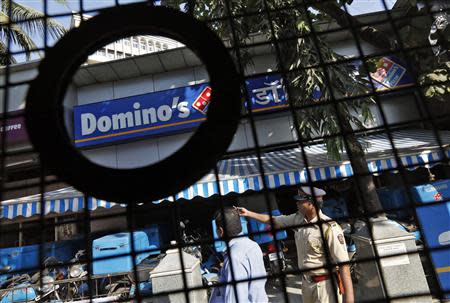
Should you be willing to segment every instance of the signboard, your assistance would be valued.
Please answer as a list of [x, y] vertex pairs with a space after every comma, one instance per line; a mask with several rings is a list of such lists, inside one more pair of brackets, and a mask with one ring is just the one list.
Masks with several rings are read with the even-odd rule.
[[[194, 128], [206, 119], [206, 115], [210, 101], [211, 89], [208, 83], [117, 99], [84, 105], [74, 107], [74, 134], [75, 146], [84, 147], [121, 141], [139, 137], [149, 136], [173, 133]], [[257, 112], [266, 111], [287, 107], [286, 95], [282, 86], [282, 80], [280, 75], [270, 75], [247, 80], [248, 95], [253, 111]]]
[[[4, 122], [0, 120], [0, 140], [4, 136], [6, 136], [6, 143], [8, 147], [16, 144], [28, 142], [28, 137], [27, 132], [25, 127], [25, 123], [23, 113], [23, 111], [13, 111], [8, 113], [8, 119]], [[0, 114], [0, 118], [3, 118], [5, 116], [2, 114]]]
[[441, 286], [442, 290], [447, 293], [446, 298], [450, 299], [450, 208], [450, 179], [445, 179], [426, 184], [419, 185], [412, 187], [412, 192], [415, 202], [420, 203], [416, 209], [418, 218], [422, 226], [421, 231], [427, 246], [430, 250], [431, 258]]
[[393, 56], [383, 57], [379, 59], [376, 65], [377, 69], [375, 73], [370, 73], [371, 78], [376, 81], [379, 85], [376, 85], [377, 90], [382, 90], [409, 85], [413, 84], [413, 81], [409, 75], [406, 69], [397, 57]]
[[[405, 243], [393, 243], [391, 244], [381, 245], [377, 245], [377, 250], [380, 257], [381, 257], [380, 262], [382, 267], [386, 267], [411, 264], [410, 262], [407, 250]], [[391, 255], [395, 256], [389, 257]]]
[[280, 75], [275, 74], [246, 80], [247, 94], [248, 92], [248, 99], [251, 103], [251, 108], [253, 112], [258, 112], [278, 109], [282, 108], [286, 108], [288, 104], [283, 86], [283, 80]]

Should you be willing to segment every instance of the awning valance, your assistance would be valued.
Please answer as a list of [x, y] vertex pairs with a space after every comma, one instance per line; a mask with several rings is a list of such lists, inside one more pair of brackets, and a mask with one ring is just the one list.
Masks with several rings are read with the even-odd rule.
[[[264, 184], [256, 155], [249, 155], [223, 160], [218, 163], [219, 182], [216, 182], [216, 176], [212, 172], [195, 184], [175, 195], [175, 199], [192, 199], [197, 196], [206, 198], [217, 194], [242, 193], [249, 190], [258, 191], [263, 189]], [[400, 158], [402, 166], [409, 170], [422, 166], [429, 167], [440, 163], [450, 157], [450, 132], [446, 131], [438, 132], [443, 146], [440, 146], [432, 131], [422, 130], [404, 130], [392, 133], [394, 145]], [[308, 181], [308, 175], [300, 148], [292, 148], [283, 150], [268, 152], [261, 155], [266, 185], [270, 188], [275, 188], [286, 185], [295, 185]], [[312, 181], [322, 181], [349, 177], [354, 174], [349, 160], [344, 153], [341, 161], [332, 160], [327, 154], [324, 144], [317, 144], [305, 148], [305, 154], [308, 161], [308, 168]], [[374, 134], [360, 138], [360, 142], [365, 147], [369, 170], [374, 174], [389, 170], [394, 172], [400, 168], [395, 158], [392, 145], [386, 134]], [[83, 211], [84, 206], [84, 195], [71, 187], [59, 190], [45, 193], [45, 214]], [[2, 202], [2, 217], [11, 219], [18, 216], [28, 217], [39, 214], [40, 195], [27, 197]], [[94, 210], [100, 207], [105, 208], [120, 207], [120, 204], [88, 197], [87, 206], [89, 210]], [[173, 201], [173, 196], [155, 203], [166, 200]]]

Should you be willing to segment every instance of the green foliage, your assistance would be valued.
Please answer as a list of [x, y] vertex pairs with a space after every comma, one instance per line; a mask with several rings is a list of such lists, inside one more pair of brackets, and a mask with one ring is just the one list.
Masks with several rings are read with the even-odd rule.
[[[400, 37], [403, 45], [407, 49], [414, 48], [414, 51], [408, 53], [410, 63], [413, 68], [415, 68], [418, 75], [418, 83], [423, 85], [423, 89], [424, 96], [432, 100], [440, 101], [449, 100], [450, 96], [449, 72], [450, 58], [450, 50], [448, 46], [450, 45], [450, 26], [439, 32], [439, 45], [444, 50], [441, 55], [435, 55], [432, 51], [428, 38], [432, 24], [434, 19], [429, 16], [428, 10], [428, 6], [423, 6], [419, 11], [416, 0], [410, 0], [411, 9], [418, 17], [409, 19], [407, 23], [398, 23]], [[428, 3], [430, 6], [432, 3]]]
[[[16, 2], [8, 0], [1, 0], [0, 21], [0, 65], [12, 64], [16, 62], [8, 50], [8, 40], [10, 50], [12, 44], [25, 51], [26, 59], [30, 59], [32, 53], [37, 47], [31, 36], [44, 36], [45, 30], [51, 38], [56, 39], [65, 34], [66, 29], [57, 22], [51, 19], [46, 19], [44, 14], [32, 8]], [[59, 0], [58, 3], [64, 3], [67, 1]]]
[[[340, 108], [340, 117], [352, 123], [354, 127], [362, 129], [374, 119], [368, 106], [374, 101], [369, 98], [358, 98], [358, 96], [368, 93], [366, 75], [347, 63], [338, 63], [346, 58], [334, 52], [320, 36], [315, 34], [312, 30], [320, 30], [320, 24], [330, 18], [316, 10], [308, 9], [296, 6], [292, 8], [296, 1], [266, 0], [228, 0], [229, 6], [232, 15], [241, 15], [245, 13], [260, 13], [250, 17], [233, 19], [236, 34], [234, 37], [227, 20], [211, 23], [211, 27], [226, 42], [231, 41], [235, 44], [244, 45], [248, 42], [250, 37], [258, 37], [265, 41], [278, 39], [281, 59], [278, 63], [280, 70], [284, 70], [287, 74], [287, 81], [290, 102], [295, 106], [300, 108], [296, 113], [300, 133], [303, 139], [308, 140], [324, 136], [335, 136], [326, 140], [327, 149], [331, 157], [339, 159], [344, 147], [343, 138], [335, 135], [340, 134], [340, 125], [336, 109]], [[208, 20], [220, 18], [226, 15], [227, 7], [225, 2], [213, 0], [196, 1], [195, 7], [191, 9], [196, 17], [203, 20]], [[187, 7], [187, 1], [163, 1], [163, 5], [169, 4], [174, 7]], [[251, 58], [244, 47], [240, 49], [244, 64], [251, 64]], [[278, 9], [271, 14], [272, 21], [271, 25], [265, 11], [265, 3], [268, 3], [270, 9]], [[350, 96], [356, 98], [343, 102], [335, 101]], [[320, 67], [321, 63], [331, 64], [325, 68]], [[349, 4], [353, 1], [340, 1], [340, 4]], [[312, 98], [320, 90], [321, 97]], [[307, 106], [311, 104], [318, 106]]]
[[419, 83], [424, 87], [422, 87], [424, 95], [429, 98], [432, 98], [439, 101], [448, 101], [450, 94], [450, 62], [446, 62], [441, 64], [440, 68], [435, 69], [428, 73], [422, 74], [419, 79]]

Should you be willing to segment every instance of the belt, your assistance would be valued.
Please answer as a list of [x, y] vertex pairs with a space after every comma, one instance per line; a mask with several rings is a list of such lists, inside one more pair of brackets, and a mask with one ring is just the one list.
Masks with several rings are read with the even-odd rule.
[[312, 276], [308, 275], [304, 275], [305, 280], [306, 280], [311, 283], [314, 282], [314, 283], [318, 283], [322, 281], [328, 280], [330, 277], [330, 275], [329, 274], [326, 274], [322, 275], [318, 275]]

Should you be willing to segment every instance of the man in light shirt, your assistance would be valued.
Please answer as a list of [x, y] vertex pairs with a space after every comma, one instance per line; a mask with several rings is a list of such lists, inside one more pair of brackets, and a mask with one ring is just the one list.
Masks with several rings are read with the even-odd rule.
[[[262, 252], [258, 244], [245, 236], [240, 236], [242, 229], [239, 212], [236, 208], [227, 207], [217, 212], [215, 219], [218, 236], [221, 238], [226, 235], [232, 239], [228, 241], [229, 251], [225, 251], [223, 266], [220, 272], [219, 283], [230, 283], [230, 284], [214, 288], [210, 298], [210, 303], [228, 303], [239, 302], [262, 303], [268, 302], [268, 298], [265, 291], [266, 275]], [[234, 286], [233, 281], [238, 283]], [[244, 280], [242, 283], [238, 281]]]

